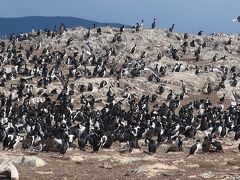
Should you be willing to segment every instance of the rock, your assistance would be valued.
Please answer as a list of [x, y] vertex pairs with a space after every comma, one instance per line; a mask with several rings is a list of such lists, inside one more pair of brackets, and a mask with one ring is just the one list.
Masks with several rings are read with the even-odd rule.
[[237, 153], [239, 153], [239, 150], [235, 149], [233, 149], [232, 152]]
[[81, 156], [72, 156], [71, 159], [72, 161], [81, 162], [86, 160]]
[[209, 171], [209, 172], [199, 174], [198, 176], [204, 179], [210, 179], [216, 176], [215, 175], [213, 172]]
[[112, 169], [112, 165], [108, 163], [105, 163], [99, 166], [101, 168], [108, 169]]
[[132, 149], [131, 155], [132, 154], [138, 154], [143, 152], [139, 149]]
[[193, 168], [197, 168], [201, 167], [197, 164], [189, 164], [187, 165], [186, 166], [186, 167]]
[[176, 166], [159, 163], [155, 163], [157, 164], [149, 165], [142, 166], [134, 170], [135, 173], [138, 174], [144, 174], [148, 176], [149, 177], [154, 177], [158, 175], [160, 173], [165, 174], [169, 174], [166, 172], [179, 169]]
[[240, 169], [240, 167], [236, 166], [232, 166], [232, 169], [236, 170]]
[[227, 178], [228, 176], [224, 174], [217, 174], [215, 177], [215, 179], [226, 179], [224, 178], [229, 179], [231, 178]]
[[173, 161], [174, 164], [183, 163], [185, 163], [185, 160], [181, 159], [179, 160]]
[[20, 164], [23, 163], [30, 166], [37, 167], [41, 167], [46, 165], [46, 162], [40, 158], [35, 156], [5, 156], [1, 157], [3, 159], [0, 159], [0, 161], [2, 160], [6, 160], [11, 161], [16, 164]]
[[30, 166], [39, 167], [45, 166], [46, 164], [46, 162], [40, 158], [35, 156], [23, 156], [22, 161], [22, 163], [26, 164]]
[[10, 179], [15, 180], [19, 180], [19, 174], [17, 169], [11, 161], [7, 160], [1, 160], [0, 163], [0, 178], [3, 179], [1, 178], [5, 179], [4, 178], [8, 179], [10, 175]]
[[192, 175], [187, 177], [190, 179], [197, 179], [197, 176], [196, 175]]

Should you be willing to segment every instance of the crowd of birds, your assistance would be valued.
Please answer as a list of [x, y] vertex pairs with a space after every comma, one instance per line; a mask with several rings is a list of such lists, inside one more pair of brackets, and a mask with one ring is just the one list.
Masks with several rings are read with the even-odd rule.
[[[197, 132], [201, 131], [204, 135], [204, 139], [196, 139], [196, 143], [190, 148], [189, 156], [195, 154], [201, 146], [204, 153], [211, 152], [223, 152], [222, 143], [217, 139], [224, 138], [230, 131], [235, 132], [234, 140], [238, 140], [240, 136], [240, 111], [236, 103], [224, 108], [225, 95], [219, 99], [219, 104], [213, 104], [209, 98], [191, 101], [184, 105], [179, 105], [187, 94], [186, 85], [181, 80], [181, 87], [182, 93], [176, 94], [171, 90], [161, 103], [150, 108], [166, 90], [164, 86], [160, 84], [160, 79], [170, 72], [180, 72], [182, 64], [178, 63], [171, 68], [161, 63], [162, 56], [169, 56], [173, 62], [178, 62], [187, 53], [189, 48], [196, 48], [193, 55], [197, 63], [201, 58], [202, 49], [208, 46], [207, 42], [198, 43], [193, 40], [189, 42], [187, 33], [181, 36], [182, 46], [178, 49], [171, 45], [165, 53], [159, 52], [156, 58], [157, 64], [155, 68], [147, 68], [147, 51], [143, 51], [138, 60], [134, 60], [130, 56], [124, 57], [125, 61], [117, 66], [109, 66], [109, 59], [119, 53], [116, 49], [117, 44], [123, 41], [122, 36], [125, 32], [125, 26], [115, 30], [116, 34], [103, 54], [94, 54], [94, 50], [84, 51], [76, 50], [71, 56], [64, 51], [55, 51], [50, 47], [43, 47], [40, 41], [28, 45], [24, 42], [41, 37], [53, 39], [60, 38], [68, 31], [63, 24], [58, 28], [51, 30], [47, 29], [17, 35], [13, 34], [8, 38], [3, 39], [0, 43], [0, 86], [7, 91], [0, 93], [0, 140], [4, 150], [14, 150], [20, 141], [22, 149], [36, 151], [54, 151], [65, 154], [70, 147], [78, 148], [83, 152], [89, 145], [94, 153], [104, 148], [110, 148], [114, 142], [118, 141], [125, 144], [121, 148], [120, 152], [130, 152], [135, 148], [140, 149], [139, 140], [143, 139], [144, 144], [148, 149], [149, 154], [156, 153], [160, 145], [166, 143], [170, 145], [166, 152], [177, 151], [183, 151], [184, 142], [191, 138], [195, 139]], [[155, 92], [137, 97], [137, 93], [130, 93], [127, 87], [122, 87], [120, 81], [123, 77], [131, 79], [141, 77], [144, 71], [149, 71], [150, 73], [146, 80], [159, 85]], [[224, 89], [228, 79], [231, 86], [236, 87], [238, 83], [237, 78], [239, 74], [236, 66], [229, 68], [222, 66], [218, 68], [207, 69], [195, 67], [195, 75], [208, 71], [217, 71], [223, 75], [217, 89]], [[74, 81], [84, 78], [112, 78], [119, 82], [114, 85], [103, 79], [96, 88], [90, 83], [76, 87]], [[106, 99], [107, 103], [99, 110], [95, 108], [98, 104], [97, 98], [90, 94], [94, 88], [99, 90], [107, 87]], [[102, 27], [95, 27], [87, 30], [82, 40], [87, 42], [91, 36], [102, 36]], [[131, 32], [136, 34], [144, 28], [143, 20], [131, 28]], [[123, 88], [121, 100], [117, 99], [112, 87]], [[206, 94], [211, 95], [215, 90], [209, 81]], [[79, 93], [81, 106], [75, 107], [74, 97]], [[50, 85], [61, 82], [50, 93], [46, 91]], [[135, 44], [130, 50], [129, 55], [134, 54], [139, 45]], [[69, 47], [74, 39], [70, 37], [63, 46]], [[212, 59], [213, 62], [227, 57], [219, 57], [217, 53]], [[168, 34], [174, 32], [174, 24], [167, 30]], [[233, 39], [229, 39], [223, 46], [231, 45]], [[151, 28], [156, 29], [156, 19], [154, 19]], [[197, 36], [202, 36], [204, 31], [199, 31]], [[63, 65], [69, 69], [62, 69]], [[94, 67], [92, 71], [87, 67]], [[37, 82], [35, 86], [30, 83]], [[86, 96], [85, 91], [91, 95]], [[13, 80], [18, 82], [13, 84]]]

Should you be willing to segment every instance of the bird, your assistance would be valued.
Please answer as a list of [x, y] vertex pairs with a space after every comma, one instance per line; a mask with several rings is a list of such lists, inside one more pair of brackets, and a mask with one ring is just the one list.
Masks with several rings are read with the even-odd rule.
[[175, 141], [175, 144], [178, 150], [181, 151], [183, 150], [182, 145], [183, 147], [183, 141], [181, 136], [178, 136]]
[[173, 32], [175, 25], [176, 24], [172, 24], [172, 25], [169, 29], [170, 32]]
[[8, 147], [8, 151], [10, 148], [12, 151], [15, 147], [16, 149], [16, 147], [18, 144], [22, 139], [23, 138], [18, 135], [16, 135], [12, 141], [10, 143]]
[[210, 82], [208, 82], [207, 87], [207, 93], [209, 96], [212, 92], [212, 87]]
[[135, 52], [137, 44], [136, 46], [136, 43], [132, 49], [131, 49], [130, 53], [133, 54]]
[[203, 153], [209, 152], [209, 151], [211, 147], [211, 142], [208, 136], [206, 136], [205, 135], [204, 140], [202, 144], [202, 149]]
[[164, 87], [160, 85], [159, 87], [158, 85], [158, 89], [157, 93], [161, 95], [161, 93], [162, 95], [164, 91]]
[[200, 144], [200, 140], [197, 140], [195, 144], [192, 146], [191, 146], [189, 154], [187, 157], [189, 157], [191, 155], [197, 154], [196, 153], [199, 149], [201, 145]]
[[167, 96], [167, 101], [168, 101], [172, 100], [173, 96], [173, 94], [172, 90], [170, 90], [168, 95]]
[[60, 147], [60, 154], [64, 154], [63, 155], [67, 152], [67, 150], [69, 147], [69, 136], [67, 135], [65, 135], [64, 140], [63, 138], [62, 143]]
[[147, 142], [149, 154], [151, 154], [156, 153], [157, 145], [155, 141], [151, 139], [146, 139], [146, 144]]
[[212, 143], [213, 147], [214, 147], [216, 152], [222, 152], [223, 153], [224, 152], [222, 146], [222, 145], [219, 141], [213, 140]]
[[184, 33], [184, 39], [186, 40], [189, 36], [189, 34], [188, 33]]
[[212, 61], [215, 62], [217, 59], [218, 53], [216, 53], [213, 57]]
[[99, 89], [100, 89], [107, 85], [107, 82], [104, 80], [100, 82]]
[[69, 38], [66, 43], [68, 47], [70, 44], [73, 40], [73, 38]]
[[219, 59], [222, 60], [226, 60], [226, 56], [227, 57], [225, 54], [224, 56]]
[[156, 25], [156, 18], [154, 18], [152, 25], [152, 29], [155, 29]]
[[226, 45], [231, 45], [232, 43], [232, 38], [230, 37], [228, 41], [227, 40]]
[[141, 29], [145, 28], [144, 27], [144, 20], [142, 20], [140, 24]]
[[224, 102], [225, 98], [225, 94], [223, 94], [219, 101], [221, 104]]
[[201, 29], [198, 33], [199, 37], [200, 36], [202, 35], [204, 31], [202, 30]]
[[97, 34], [101, 35], [102, 31], [102, 30], [99, 26], [97, 29]]
[[125, 28], [125, 26], [123, 24], [120, 28], [120, 33], [123, 33]]
[[240, 16], [238, 16], [231, 21], [235, 22], [240, 22]]

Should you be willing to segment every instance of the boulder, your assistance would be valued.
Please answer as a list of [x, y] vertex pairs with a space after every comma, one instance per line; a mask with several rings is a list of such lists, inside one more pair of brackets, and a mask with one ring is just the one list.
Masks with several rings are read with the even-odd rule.
[[137, 174], [144, 174], [149, 177], [154, 177], [160, 174], [160, 173], [164, 173], [176, 170], [178, 170], [178, 168], [177, 167], [173, 165], [169, 165], [160, 163], [155, 163], [157, 164], [149, 165], [141, 166], [133, 171]]
[[0, 160], [0, 179], [3, 179], [1, 178], [5, 179], [9, 178], [13, 180], [19, 180], [19, 174], [17, 169], [12, 162], [13, 161], [11, 161], [4, 159], [5, 160]]
[[46, 164], [46, 162], [40, 158], [35, 156], [23, 156], [22, 161], [22, 163], [26, 164], [30, 166], [39, 167], [45, 166]]

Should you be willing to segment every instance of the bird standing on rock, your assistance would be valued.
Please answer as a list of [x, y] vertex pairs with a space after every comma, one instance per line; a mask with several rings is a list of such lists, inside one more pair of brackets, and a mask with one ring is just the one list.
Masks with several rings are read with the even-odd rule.
[[170, 32], [173, 32], [175, 25], [176, 24], [172, 24], [172, 25], [169, 29]]
[[156, 25], [156, 18], [154, 18], [152, 25], [152, 29], [155, 29]]

